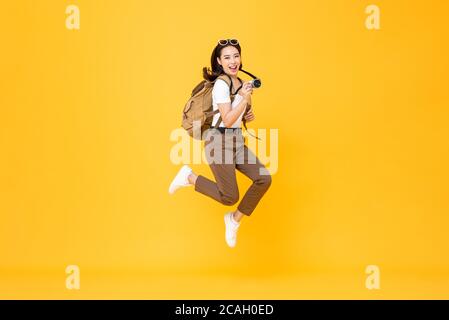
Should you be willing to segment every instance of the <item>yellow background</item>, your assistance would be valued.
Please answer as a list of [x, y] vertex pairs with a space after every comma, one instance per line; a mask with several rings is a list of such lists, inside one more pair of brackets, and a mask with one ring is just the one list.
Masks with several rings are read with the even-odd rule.
[[[259, 1], [76, 1], [2, 1], [0, 15], [0, 89], [0, 298], [131, 298], [168, 299], [263, 298], [267, 299], [332, 298], [449, 298], [449, 187], [449, 77], [448, 1], [359, 1], [355, 0]], [[169, 133], [180, 125], [180, 112], [193, 87], [201, 80], [201, 68], [209, 65], [211, 52], [218, 38], [235, 37], [241, 41], [243, 68], [261, 77], [264, 85], [252, 95], [257, 118], [251, 128], [279, 128], [279, 167], [270, 189], [252, 216], [243, 220], [235, 250], [225, 245], [223, 215], [229, 209], [188, 188], [169, 196], [167, 187], [180, 166], [171, 164]], [[381, 31], [370, 31], [365, 28], [365, 7], [373, 2], [381, 8]], [[65, 266], [73, 264], [81, 268], [81, 290], [72, 291], [65, 289]], [[378, 265], [381, 272], [381, 290], [365, 289], [365, 266]], [[81, 30], [67, 30], [65, 9], [68, 4], [77, 4], [81, 12]], [[212, 178], [208, 166], [193, 165], [194, 171]], [[250, 181], [238, 174], [242, 196]]]

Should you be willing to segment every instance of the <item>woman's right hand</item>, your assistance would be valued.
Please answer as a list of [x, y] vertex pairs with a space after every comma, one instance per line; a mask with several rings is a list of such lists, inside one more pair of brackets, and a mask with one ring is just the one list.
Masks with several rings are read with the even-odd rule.
[[239, 91], [239, 94], [244, 98], [247, 100], [251, 97], [248, 97], [252, 94], [253, 88], [250, 81], [246, 81], [248, 82], [243, 83], [242, 87]]

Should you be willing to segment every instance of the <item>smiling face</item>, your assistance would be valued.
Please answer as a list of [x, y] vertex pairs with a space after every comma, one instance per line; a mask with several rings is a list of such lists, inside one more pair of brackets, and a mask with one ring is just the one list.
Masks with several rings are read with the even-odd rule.
[[218, 63], [222, 65], [224, 72], [232, 76], [236, 76], [238, 72], [241, 62], [241, 57], [239, 52], [237, 48], [233, 46], [226, 46], [226, 47], [222, 49], [220, 58], [217, 58]]

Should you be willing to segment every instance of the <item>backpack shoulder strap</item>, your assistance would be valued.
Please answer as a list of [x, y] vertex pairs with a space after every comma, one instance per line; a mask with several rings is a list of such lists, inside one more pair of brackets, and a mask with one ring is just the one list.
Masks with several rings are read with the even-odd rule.
[[[231, 100], [232, 102], [232, 86], [233, 88], [232, 80], [229, 75], [225, 74], [221, 74], [223, 75], [218, 76], [215, 81], [219, 79], [225, 81], [230, 89]], [[214, 128], [218, 128], [220, 125], [222, 121], [222, 118], [221, 113], [214, 127]], [[215, 110], [214, 114], [219, 112], [218, 108], [217, 110]]]
[[240, 85], [238, 88], [234, 93], [233, 90], [233, 83], [229, 75], [227, 74], [223, 74], [218, 77], [217, 78], [217, 79], [221, 79], [227, 83], [230, 88], [230, 94], [231, 96], [235, 96], [238, 92], [243, 86], [243, 82], [241, 78], [238, 77], [239, 83], [240, 81]]
[[227, 84], [230, 88], [230, 92], [232, 93], [233, 84], [231, 79], [229, 75], [225, 74], [221, 74], [223, 75], [218, 76], [216, 80], [220, 79], [226, 82]]

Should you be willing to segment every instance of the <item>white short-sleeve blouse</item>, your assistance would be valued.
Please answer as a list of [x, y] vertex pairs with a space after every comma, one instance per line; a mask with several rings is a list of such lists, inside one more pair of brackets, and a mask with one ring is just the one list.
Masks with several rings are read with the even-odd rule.
[[[231, 102], [230, 95], [230, 91], [229, 87], [225, 81], [221, 79], [217, 79], [214, 84], [212, 92], [212, 97], [213, 111], [218, 109], [217, 103], [227, 103]], [[236, 94], [232, 103], [231, 107], [234, 108], [238, 105], [243, 98], [240, 94]], [[241, 128], [242, 118], [245, 110], [243, 110], [239, 117], [232, 126], [234, 128]], [[215, 114], [212, 122], [212, 126], [215, 126], [220, 116], [219, 112]], [[218, 127], [225, 127], [223, 120]]]

